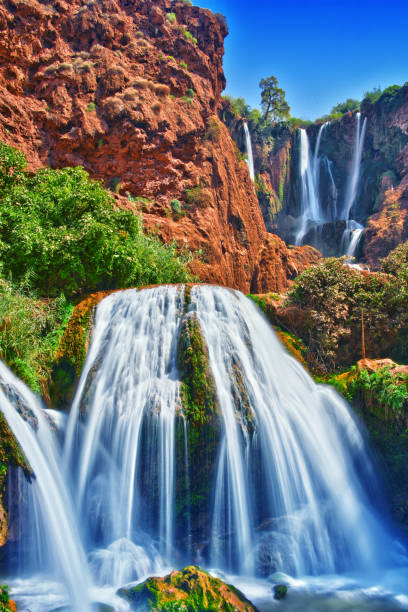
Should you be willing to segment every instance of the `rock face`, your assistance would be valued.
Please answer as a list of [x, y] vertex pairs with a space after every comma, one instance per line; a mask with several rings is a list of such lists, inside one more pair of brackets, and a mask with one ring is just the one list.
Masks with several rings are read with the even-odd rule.
[[260, 249], [251, 286], [251, 292], [257, 294], [261, 294], [269, 292], [282, 293], [290, 286], [298, 274], [311, 265], [318, 263], [321, 259], [321, 254], [313, 246], [296, 247], [288, 248], [284, 241], [276, 235], [268, 234], [267, 238]]
[[219, 579], [213, 577], [199, 568], [191, 566], [179, 571], [175, 571], [163, 578], [150, 578], [140, 585], [132, 588], [123, 588], [118, 591], [119, 595], [131, 604], [131, 610], [182, 610], [187, 612], [199, 610], [215, 611], [219, 610], [228, 611], [256, 612], [256, 608], [247, 600], [243, 594], [234, 587], [226, 584]]

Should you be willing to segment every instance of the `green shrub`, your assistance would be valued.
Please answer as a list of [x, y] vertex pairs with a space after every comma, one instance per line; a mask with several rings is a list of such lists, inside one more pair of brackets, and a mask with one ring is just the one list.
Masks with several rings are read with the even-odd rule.
[[96, 106], [94, 102], [90, 102], [87, 106], [86, 109], [88, 112], [92, 112], [96, 110]]
[[198, 41], [197, 40], [188, 30], [184, 30], [185, 39], [190, 40], [195, 44], [197, 44]]
[[329, 258], [317, 265], [311, 267], [300, 274], [288, 295], [287, 305], [297, 305], [301, 308], [306, 321], [303, 325], [303, 331], [295, 330], [307, 344], [316, 361], [327, 371], [354, 363], [361, 355], [362, 310], [364, 314], [364, 321], [367, 351], [370, 357], [391, 357], [404, 362], [408, 357], [408, 284], [407, 245], [402, 245], [384, 260], [383, 266], [387, 274], [380, 272], [366, 275], [344, 266], [342, 259]]
[[177, 199], [174, 199], [170, 201], [171, 208], [174, 214], [178, 214], [181, 212], [182, 208], [181, 202]]
[[188, 66], [187, 65], [184, 61], [180, 61], [180, 65], [183, 69], [188, 70]]
[[211, 116], [208, 121], [208, 125], [205, 137], [213, 142], [219, 142], [221, 135], [221, 126], [219, 121], [217, 117], [215, 116]]
[[169, 12], [171, 13], [167, 13], [167, 18], [170, 23], [176, 23], [177, 20], [176, 15], [174, 12]]
[[40, 300], [23, 289], [16, 287], [0, 278], [0, 356], [18, 376], [36, 392], [42, 392], [45, 384], [51, 373], [53, 359], [61, 337], [69, 318], [73, 311], [73, 306], [66, 301], [64, 296], [54, 299]]
[[186, 91], [186, 96], [190, 98], [194, 98], [195, 97], [195, 93], [193, 89], [192, 90], [191, 88]]
[[192, 6], [192, 4], [191, 0], [181, 0], [181, 2], [188, 6]]
[[201, 205], [206, 206], [211, 203], [212, 200], [210, 191], [201, 185], [196, 186], [185, 190], [185, 197], [187, 205]]
[[[102, 289], [171, 282], [183, 282], [189, 278], [185, 258], [178, 257], [175, 245], [163, 245], [158, 238], [144, 233], [142, 219], [131, 212], [116, 208], [113, 198], [99, 182], [92, 180], [82, 168], [65, 168], [60, 170], [44, 169], [31, 177], [22, 171], [24, 158], [10, 150], [4, 165], [0, 165], [0, 178], [7, 186], [1, 191], [0, 204], [0, 261], [3, 267], [3, 274], [17, 283], [27, 278], [29, 288], [38, 290], [41, 295], [58, 296], [62, 291], [66, 296]], [[10, 169], [10, 160], [14, 154], [17, 166]]]

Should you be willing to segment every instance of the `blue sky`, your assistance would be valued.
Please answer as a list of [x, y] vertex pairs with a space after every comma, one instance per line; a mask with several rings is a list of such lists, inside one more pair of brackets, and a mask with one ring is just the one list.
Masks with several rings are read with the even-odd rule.
[[314, 119], [329, 112], [334, 105], [350, 97], [360, 99], [366, 91], [378, 86], [382, 88], [395, 84], [403, 85], [408, 79], [408, 0], [210, 0], [195, 0], [195, 4], [223, 14], [227, 17], [230, 33], [226, 40], [224, 68], [227, 79], [227, 93], [235, 97], [243, 96], [253, 108], [259, 105], [259, 80], [274, 74], [284, 90], [293, 116], [309, 119]]

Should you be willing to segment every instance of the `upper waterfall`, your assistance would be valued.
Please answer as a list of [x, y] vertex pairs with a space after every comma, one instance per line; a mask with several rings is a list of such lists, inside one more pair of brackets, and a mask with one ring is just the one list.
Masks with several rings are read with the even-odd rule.
[[253, 182], [255, 179], [254, 162], [253, 155], [251, 138], [247, 122], [244, 122], [244, 130], [246, 142], [247, 158], [247, 163], [251, 179]]

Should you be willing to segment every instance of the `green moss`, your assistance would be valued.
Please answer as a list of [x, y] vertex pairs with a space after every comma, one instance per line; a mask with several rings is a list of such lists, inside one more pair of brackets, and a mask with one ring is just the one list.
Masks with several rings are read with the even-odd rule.
[[219, 579], [211, 576], [200, 568], [191, 566], [179, 571], [175, 571], [163, 578], [150, 578], [140, 585], [129, 589], [124, 588], [119, 590], [118, 594], [131, 604], [131, 609], [136, 610], [144, 609], [149, 610], [156, 610], [192, 612], [214, 611], [237, 612], [251, 612], [256, 610], [251, 603], [235, 588], [224, 583]]
[[217, 411], [217, 402], [215, 384], [209, 365], [208, 349], [205, 343], [197, 317], [195, 313], [188, 313], [183, 320], [178, 347], [178, 366], [181, 376], [181, 397], [184, 414], [189, 422], [197, 424], [205, 424], [212, 420]]

